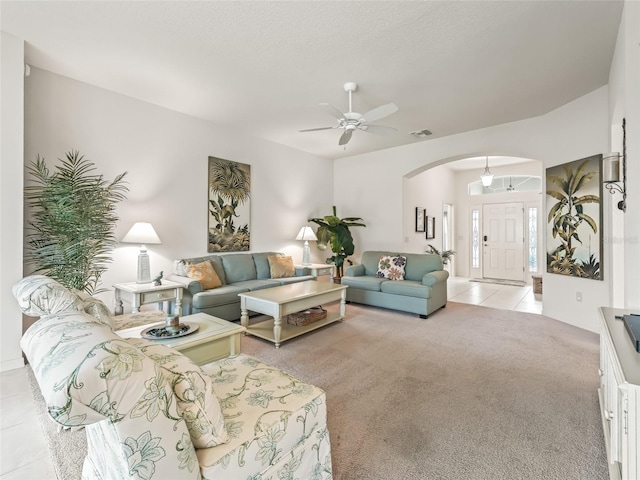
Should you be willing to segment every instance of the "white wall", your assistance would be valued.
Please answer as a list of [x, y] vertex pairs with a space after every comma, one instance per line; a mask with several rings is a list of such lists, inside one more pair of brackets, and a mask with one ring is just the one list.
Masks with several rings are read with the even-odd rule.
[[23, 115], [24, 41], [0, 31], [0, 56], [1, 60], [0, 77], [0, 216], [0, 315], [2, 330], [0, 337], [0, 372], [24, 365], [19, 343], [22, 333], [22, 315], [11, 292], [12, 285], [22, 277], [22, 234], [23, 212], [22, 204], [23, 186]]
[[[611, 151], [622, 151], [622, 135], [620, 127], [622, 118], [626, 118], [627, 207], [626, 213], [618, 212], [615, 205], [621, 196], [616, 194], [615, 200], [610, 203], [607, 212], [609, 213], [612, 233], [606, 245], [612, 257], [614, 285], [612, 291], [616, 306], [640, 310], [640, 224], [638, 220], [640, 216], [640, 1], [625, 1], [622, 19], [609, 78], [610, 85], [609, 102], [609, 126], [612, 137], [610, 147]], [[622, 299], [619, 292], [624, 292]]]
[[[608, 151], [609, 146], [607, 88], [603, 87], [543, 116], [405, 146], [342, 159], [335, 161], [334, 181], [335, 201], [344, 214], [356, 213], [363, 217], [368, 226], [366, 231], [356, 231], [354, 236], [360, 251], [374, 249], [400, 250], [403, 246], [403, 176], [431, 164], [438, 164], [471, 156], [502, 155], [541, 160], [545, 168]], [[544, 274], [543, 310], [546, 315], [594, 331], [598, 329], [597, 307], [609, 304], [608, 281], [585, 280]], [[583, 302], [576, 302], [575, 291], [582, 291]], [[365, 180], [361, 172], [367, 172]]]
[[[52, 163], [70, 149], [77, 149], [96, 164], [101, 174], [110, 179], [126, 170], [130, 190], [127, 199], [120, 205], [117, 235], [120, 239], [135, 221], [146, 220], [154, 225], [163, 244], [148, 246], [153, 277], [162, 269], [168, 276], [174, 259], [207, 254], [208, 156], [214, 156], [251, 165], [251, 251], [286, 251], [299, 263], [302, 259], [302, 243], [294, 240], [301, 226], [306, 225], [308, 217], [328, 214], [332, 204], [332, 162], [165, 109], [33, 67], [25, 86], [25, 160], [30, 163], [38, 153]], [[135, 281], [138, 247], [124, 244], [116, 249], [112, 266], [103, 278], [103, 287], [110, 289], [99, 297], [113, 307], [112, 283]], [[324, 260], [316, 248], [311, 248], [313, 260]]]
[[[428, 250], [428, 244], [432, 244], [440, 251], [442, 246], [442, 207], [443, 203], [455, 204], [455, 174], [447, 166], [438, 166], [410, 178], [407, 176], [403, 178], [403, 205], [406, 207], [402, 209], [403, 221], [403, 237], [404, 245], [401, 251], [408, 253], [423, 253]], [[426, 240], [426, 232], [415, 232], [415, 210], [416, 206], [425, 208], [425, 214], [431, 217], [435, 217], [435, 238]]]

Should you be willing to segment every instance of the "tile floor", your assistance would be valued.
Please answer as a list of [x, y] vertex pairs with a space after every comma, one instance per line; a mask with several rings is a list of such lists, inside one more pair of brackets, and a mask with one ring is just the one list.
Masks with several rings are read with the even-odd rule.
[[521, 286], [513, 286], [474, 282], [470, 282], [468, 278], [458, 277], [450, 277], [448, 280], [448, 300], [455, 302], [471, 304], [501, 309], [512, 310], [524, 312], [542, 314], [542, 295], [533, 293], [533, 289], [531, 285]]
[[[0, 480], [30, 480], [35, 478], [49, 480], [55, 480], [55, 474], [47, 451], [47, 447], [36, 416], [33, 400], [29, 388], [24, 368], [0, 373]], [[448, 299], [452, 301], [496, 308], [535, 313], [542, 313], [542, 304], [541, 295], [534, 294], [531, 285], [522, 287], [470, 282], [468, 278], [452, 277], [448, 281]]]
[[25, 367], [0, 373], [0, 480], [30, 480], [34, 479], [55, 480], [56, 478], [41, 428], [36, 415], [34, 403], [26, 375]]

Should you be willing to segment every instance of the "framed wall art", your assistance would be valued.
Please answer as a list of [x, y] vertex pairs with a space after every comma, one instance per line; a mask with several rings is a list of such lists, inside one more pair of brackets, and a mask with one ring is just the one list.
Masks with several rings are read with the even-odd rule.
[[435, 237], [435, 217], [430, 216], [426, 216], [426, 239], [434, 239]]
[[418, 232], [425, 232], [425, 209], [421, 207], [416, 207], [415, 216], [415, 231]]
[[598, 280], [603, 280], [602, 259], [602, 210], [601, 206], [602, 188], [601, 177], [602, 155], [596, 155], [546, 169], [547, 240], [547, 272], [555, 274]]
[[250, 205], [251, 165], [235, 162], [213, 157], [208, 157], [208, 252], [223, 252], [250, 251]]

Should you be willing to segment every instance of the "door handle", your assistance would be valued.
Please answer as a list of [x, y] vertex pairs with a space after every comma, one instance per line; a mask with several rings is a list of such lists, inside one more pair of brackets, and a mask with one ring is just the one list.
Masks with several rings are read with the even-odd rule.
[[485, 241], [485, 243], [488, 239], [487, 235], [484, 235], [483, 237], [483, 241]]

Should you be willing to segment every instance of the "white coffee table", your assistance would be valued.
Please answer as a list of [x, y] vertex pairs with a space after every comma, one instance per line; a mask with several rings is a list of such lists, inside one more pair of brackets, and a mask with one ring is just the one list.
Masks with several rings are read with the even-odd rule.
[[[232, 322], [203, 313], [197, 313], [192, 315], [185, 316], [180, 318], [180, 322], [187, 322], [198, 325], [198, 330], [191, 334], [180, 337], [168, 339], [154, 339], [150, 340], [175, 349], [191, 359], [199, 366], [213, 361], [240, 353], [240, 339], [246, 328]], [[153, 325], [144, 325], [116, 331], [115, 333], [124, 338], [141, 338], [141, 332]]]
[[[304, 334], [340, 320], [346, 315], [346, 285], [336, 284], [311, 280], [252, 292], [240, 293], [241, 303], [241, 325], [246, 328], [246, 333], [274, 342], [277, 349], [281, 342]], [[326, 318], [304, 326], [287, 325], [282, 323], [282, 317], [289, 314], [299, 312], [309, 308], [340, 300], [340, 313], [328, 313]], [[272, 316], [272, 319], [249, 325], [248, 310]]]

